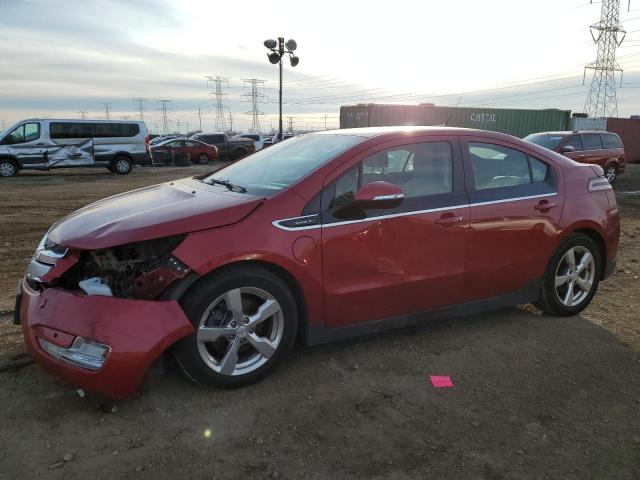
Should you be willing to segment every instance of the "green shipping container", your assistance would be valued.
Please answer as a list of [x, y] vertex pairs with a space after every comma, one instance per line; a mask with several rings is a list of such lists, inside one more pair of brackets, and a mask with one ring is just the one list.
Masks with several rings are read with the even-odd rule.
[[430, 104], [410, 105], [361, 104], [352, 106], [342, 106], [340, 110], [340, 128], [351, 128], [385, 126], [422, 125], [426, 126], [441, 125], [496, 131], [513, 135], [521, 138], [533, 133], [545, 131], [560, 131], [569, 129], [570, 111], [553, 109], [539, 110], [506, 109], [490, 108], [470, 108], [437, 106]]

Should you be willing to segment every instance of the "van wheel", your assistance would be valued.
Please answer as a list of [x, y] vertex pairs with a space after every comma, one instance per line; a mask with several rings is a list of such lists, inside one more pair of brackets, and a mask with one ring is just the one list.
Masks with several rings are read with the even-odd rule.
[[235, 160], [237, 160], [245, 156], [247, 152], [246, 151], [246, 150], [241, 148], [236, 150], [235, 150], [232, 155], [232, 159]]
[[111, 164], [111, 171], [120, 175], [125, 175], [131, 172], [133, 165], [130, 159], [123, 156], [121, 156], [114, 159]]
[[579, 233], [573, 233], [563, 240], [550, 259], [545, 272], [544, 283], [537, 306], [542, 309], [545, 313], [556, 316], [571, 316], [577, 314], [587, 307], [596, 292], [602, 272], [602, 264], [601, 253], [596, 243], [589, 236]]
[[195, 330], [192, 334], [182, 339], [174, 346], [173, 354], [186, 375], [196, 383], [209, 388], [229, 388], [243, 386], [259, 381], [268, 375], [285, 356], [292, 346], [296, 337], [298, 321], [296, 304], [292, 293], [281, 279], [267, 270], [256, 267], [243, 267], [225, 271], [223, 275], [216, 275], [198, 284], [186, 295], [182, 305]]
[[618, 169], [616, 165], [615, 164], [611, 164], [605, 168], [605, 175], [610, 184], [613, 184], [617, 177]]
[[0, 162], [0, 177], [11, 177], [17, 175], [18, 171], [18, 166], [15, 161], [7, 159], [2, 159]]

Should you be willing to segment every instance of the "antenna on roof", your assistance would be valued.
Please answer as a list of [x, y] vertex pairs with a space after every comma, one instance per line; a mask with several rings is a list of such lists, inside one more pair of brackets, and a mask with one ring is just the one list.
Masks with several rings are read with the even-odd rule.
[[[449, 122], [450, 121], [452, 117], [454, 112], [451, 112], [451, 113], [448, 118], [446, 122], [445, 122], [443, 126], [448, 126]], [[462, 98], [462, 96], [460, 96], [454, 108], [457, 108]]]

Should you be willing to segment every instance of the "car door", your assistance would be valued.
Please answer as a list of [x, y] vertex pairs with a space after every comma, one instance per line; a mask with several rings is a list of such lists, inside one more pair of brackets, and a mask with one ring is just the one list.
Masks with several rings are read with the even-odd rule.
[[50, 142], [48, 146], [48, 164], [49, 168], [58, 167], [81, 166], [94, 165], [94, 150], [92, 128], [91, 123], [81, 122], [62, 122], [50, 121], [49, 126], [49, 132]]
[[465, 288], [466, 301], [485, 299], [515, 291], [542, 277], [546, 265], [551, 255], [562, 209], [563, 196], [560, 178], [561, 170], [550, 161], [532, 152], [504, 141], [466, 135], [461, 143], [465, 164], [465, 175], [470, 205], [470, 225]]
[[581, 137], [583, 148], [582, 154], [577, 161], [584, 163], [599, 165], [603, 167], [606, 165], [607, 157], [606, 153], [603, 148], [602, 140], [600, 134], [596, 133], [589, 134], [582, 134]]
[[46, 161], [46, 145], [44, 139], [44, 133], [42, 130], [40, 122], [30, 122], [19, 125], [3, 138], [3, 144], [6, 144], [11, 155], [17, 159], [20, 164], [26, 166], [44, 165]]
[[[326, 327], [337, 327], [435, 309], [456, 303], [461, 299], [464, 282], [469, 208], [465, 191], [459, 145], [454, 137], [431, 137], [427, 140], [406, 143], [406, 139], [370, 149], [334, 171], [326, 178], [321, 201], [322, 231], [323, 287]], [[359, 188], [373, 180], [394, 183], [403, 189], [405, 198], [399, 207], [389, 210], [368, 210], [344, 214]], [[411, 157], [405, 175], [389, 175], [390, 162], [404, 156], [408, 150]]]

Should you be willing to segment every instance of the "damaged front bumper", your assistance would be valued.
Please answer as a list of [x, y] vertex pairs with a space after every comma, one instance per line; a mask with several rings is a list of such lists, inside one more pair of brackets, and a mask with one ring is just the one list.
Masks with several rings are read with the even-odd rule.
[[59, 288], [46, 288], [41, 293], [32, 289], [23, 281], [19, 289], [18, 316], [21, 324], [25, 340], [33, 358], [46, 369], [72, 386], [109, 397], [130, 398], [136, 395], [140, 384], [151, 364], [170, 346], [178, 340], [193, 332], [193, 327], [176, 301], [139, 300], [73, 293]]

